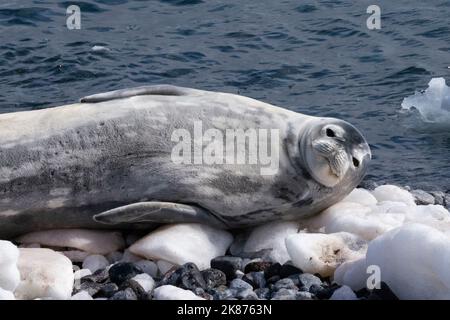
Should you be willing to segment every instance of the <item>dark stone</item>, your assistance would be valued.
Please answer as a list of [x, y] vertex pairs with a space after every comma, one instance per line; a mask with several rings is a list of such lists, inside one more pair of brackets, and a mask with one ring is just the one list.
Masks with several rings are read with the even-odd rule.
[[441, 191], [431, 191], [430, 194], [433, 195], [433, 196], [435, 200], [435, 204], [445, 206], [445, 193]]
[[300, 291], [296, 293], [295, 298], [297, 300], [312, 300], [316, 297], [314, 295], [309, 292], [301, 291]]
[[127, 288], [127, 289], [120, 291], [116, 292], [109, 300], [137, 300], [137, 297], [135, 293], [131, 288]]
[[126, 262], [119, 262], [121, 263], [114, 264], [109, 270], [109, 277], [111, 281], [115, 283], [119, 286], [124, 282], [132, 278], [138, 274], [143, 273], [141, 269], [137, 267], [132, 263]]
[[264, 272], [260, 271], [258, 272], [251, 272], [246, 274], [242, 279], [243, 280], [249, 283], [254, 289], [263, 288], [266, 286], [266, 280], [264, 276]]
[[433, 204], [435, 203], [435, 199], [433, 195], [429, 194], [429, 193], [419, 189], [411, 191], [411, 194], [414, 196], [416, 204], [419, 205], [426, 205]]
[[207, 289], [206, 288], [207, 286], [203, 277], [197, 266], [193, 263], [186, 263], [180, 268], [181, 270], [180, 281], [180, 287], [184, 289], [193, 290], [197, 288]]
[[233, 292], [225, 286], [220, 286], [216, 288], [211, 290], [211, 294], [212, 294], [214, 299], [217, 300], [224, 300], [229, 299], [234, 297]]
[[331, 297], [335, 290], [339, 288], [339, 286], [337, 285], [327, 286], [325, 287], [314, 284], [310, 286], [309, 292], [321, 300], [325, 299], [329, 299]]
[[204, 279], [206, 284], [206, 288], [211, 289], [217, 287], [221, 285], [226, 285], [226, 275], [220, 270], [211, 268], [209, 269], [203, 270], [201, 273]]
[[159, 286], [168, 285], [172, 285], [177, 286], [177, 285], [179, 282], [181, 276], [181, 272], [180, 268], [171, 268], [170, 270], [165, 273], [163, 277], [160, 281], [158, 285]]
[[94, 298], [103, 297], [108, 298], [112, 297], [115, 293], [119, 291], [119, 290], [118, 286], [114, 283], [105, 283], [107, 284], [103, 284], [100, 289], [94, 297]]
[[136, 296], [138, 300], [148, 300], [149, 298], [149, 296], [142, 286], [136, 281], [132, 279], [130, 279], [123, 282], [120, 287], [120, 290], [125, 290], [128, 288], [132, 289]]
[[267, 279], [267, 284], [273, 284], [280, 280], [280, 276], [279, 275], [275, 275]]
[[267, 288], [261, 288], [254, 290], [254, 291], [256, 295], [257, 295], [259, 299], [269, 299], [271, 295], [271, 293], [269, 289]]
[[368, 297], [369, 300], [398, 300], [398, 298], [392, 291], [388, 286], [386, 283], [382, 282], [380, 284], [380, 289], [373, 289]]
[[281, 264], [277, 262], [271, 265], [264, 271], [266, 279], [272, 278], [274, 276], [279, 276], [280, 274], [281, 268]]
[[166, 273], [163, 278], [157, 286], [167, 285], [171, 285], [183, 288], [183, 289], [192, 290], [199, 288], [206, 289], [207, 287], [206, 283], [202, 275], [197, 266], [193, 263], [186, 263], [184, 265]]
[[212, 295], [208, 294], [205, 290], [199, 287], [197, 288], [193, 291], [196, 295], [201, 297], [207, 300], [211, 300], [213, 299]]
[[109, 278], [109, 273], [107, 269], [102, 269], [95, 271], [93, 274], [85, 276], [81, 278], [81, 282], [89, 281], [91, 282], [102, 283], [106, 282]]
[[274, 284], [273, 289], [274, 291], [278, 291], [282, 289], [285, 289], [298, 290], [298, 288], [294, 283], [292, 279], [288, 278], [283, 278], [285, 279], [281, 279]]
[[312, 285], [322, 286], [322, 281], [316, 276], [311, 274], [305, 273], [298, 276], [299, 283], [299, 287], [301, 291], [309, 291]]
[[244, 271], [244, 273], [257, 272], [261, 271], [265, 272], [267, 269], [273, 265], [273, 263], [268, 261], [252, 261], [254, 262], [250, 262], [245, 266]]
[[81, 289], [77, 291], [86, 291], [90, 296], [94, 296], [101, 288], [102, 286], [103, 285], [98, 283], [90, 281], [85, 281], [81, 283], [80, 288]]
[[256, 293], [252, 290], [245, 290], [237, 294], [237, 297], [243, 300], [258, 300], [258, 297]]
[[222, 257], [217, 257], [212, 260], [211, 261], [211, 268], [217, 269], [220, 270], [225, 273], [227, 281], [228, 280], [229, 281], [235, 278], [236, 276], [236, 271], [242, 269], [242, 258], [238, 257], [226, 256], [220, 256]]
[[289, 289], [284, 289], [284, 288], [277, 291], [272, 294], [272, 300], [296, 300], [296, 295], [298, 291], [297, 290]]
[[380, 185], [374, 181], [370, 180], [363, 180], [358, 186], [358, 188], [363, 188], [369, 190], [373, 190]]
[[292, 275], [301, 274], [302, 272], [302, 270], [296, 267], [290, 262], [287, 262], [281, 266], [280, 272], [280, 276], [281, 278], [285, 278], [290, 276]]
[[231, 281], [229, 287], [232, 290], [236, 290], [237, 292], [242, 291], [248, 289], [253, 291], [253, 286], [243, 280], [239, 279], [235, 279]]

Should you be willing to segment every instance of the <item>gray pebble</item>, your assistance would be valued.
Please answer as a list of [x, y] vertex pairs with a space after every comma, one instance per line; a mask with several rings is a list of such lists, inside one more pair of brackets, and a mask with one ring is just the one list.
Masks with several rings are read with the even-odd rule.
[[431, 191], [430, 194], [434, 196], [435, 202], [435, 204], [440, 205], [445, 205], [445, 193], [441, 191]]
[[270, 295], [270, 290], [267, 288], [262, 288], [254, 290], [255, 294], [257, 295], [259, 299], [265, 299], [263, 300], [269, 299]]
[[211, 289], [217, 287], [221, 285], [226, 285], [226, 277], [224, 273], [220, 270], [211, 268], [201, 271], [201, 275], [202, 275], [205, 281], [207, 289]]
[[221, 256], [215, 258], [211, 260], [211, 268], [212, 268], [220, 270], [225, 273], [226, 276], [228, 280], [234, 279], [236, 276], [236, 271], [241, 270], [242, 270], [243, 263], [242, 258], [238, 257], [228, 256]]
[[263, 288], [266, 286], [266, 281], [263, 270], [259, 272], [250, 272], [245, 275], [242, 279], [250, 284], [251, 284], [254, 289]]
[[111, 300], [137, 300], [137, 297], [135, 293], [131, 288], [127, 288], [127, 289], [120, 291], [119, 291], [113, 295], [110, 299]]
[[435, 197], [429, 193], [419, 189], [415, 189], [417, 190], [412, 190], [411, 193], [414, 196], [416, 204], [419, 205], [427, 205], [434, 204], [435, 202]]
[[272, 296], [272, 300], [296, 300], [296, 295], [298, 291], [297, 290], [289, 289], [280, 289], [279, 291], [275, 292]]
[[225, 286], [219, 286], [219, 287], [214, 289], [210, 291], [212, 294], [214, 299], [217, 300], [225, 300], [233, 297], [233, 292]]
[[290, 278], [285, 278], [278, 281], [274, 284], [273, 289], [274, 291], [278, 291], [281, 289], [287, 289], [298, 290], [298, 288], [294, 283], [294, 281]]
[[247, 282], [237, 278], [232, 280], [229, 286], [229, 289], [234, 290], [235, 290], [238, 292], [246, 290], [252, 290], [253, 292], [253, 286], [248, 283]]
[[313, 295], [309, 292], [300, 291], [296, 293], [295, 298], [297, 300], [311, 300], [313, 299]]
[[309, 291], [312, 285], [316, 285], [320, 286], [322, 285], [322, 281], [316, 276], [315, 276], [311, 274], [305, 273], [298, 276], [299, 282], [299, 286], [301, 291]]

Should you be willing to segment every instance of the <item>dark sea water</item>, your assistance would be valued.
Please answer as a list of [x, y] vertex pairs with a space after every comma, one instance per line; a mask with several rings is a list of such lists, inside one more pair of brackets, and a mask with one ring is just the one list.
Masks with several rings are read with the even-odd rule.
[[[366, 8], [375, 1], [336, 1], [208, 0], [96, 0], [74, 1], [40, 0], [0, 0], [0, 113], [50, 107], [74, 102], [86, 95], [110, 90], [147, 84], [165, 83], [241, 94], [307, 114], [338, 117], [353, 123], [363, 132], [370, 143], [373, 153], [369, 177], [376, 180], [414, 186], [435, 185], [450, 190], [450, 125], [440, 130], [424, 130], [419, 118], [399, 113], [402, 99], [425, 87], [431, 78], [441, 76], [450, 79], [450, 1], [376, 1], [382, 10], [381, 30], [368, 30]], [[81, 7], [81, 30], [69, 30], [66, 26], [66, 8], [73, 3]], [[107, 49], [92, 50], [96, 45]]]

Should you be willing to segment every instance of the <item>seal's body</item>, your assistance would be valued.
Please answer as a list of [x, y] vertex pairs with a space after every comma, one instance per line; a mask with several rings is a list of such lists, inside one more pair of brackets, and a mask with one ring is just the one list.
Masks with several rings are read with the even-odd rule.
[[[362, 135], [350, 124], [336, 119], [311, 117], [241, 96], [168, 86], [150, 86], [101, 94], [83, 98], [80, 103], [60, 107], [0, 115], [0, 237], [10, 237], [31, 231], [55, 228], [147, 227], [154, 224], [177, 222], [200, 222], [227, 228], [242, 227], [278, 219], [295, 219], [314, 214], [342, 199], [361, 181], [370, 158], [370, 150]], [[262, 144], [253, 149], [252, 142], [263, 142], [265, 136], [275, 166], [268, 170], [267, 162], [247, 160], [243, 163], [228, 157], [240, 148], [247, 152], [247, 158], [256, 152], [259, 157]], [[232, 146], [226, 144], [227, 132], [233, 132], [237, 137], [244, 132], [244, 139], [235, 138]], [[180, 148], [180, 143], [184, 152], [173, 152]], [[199, 142], [199, 133], [204, 140]]]

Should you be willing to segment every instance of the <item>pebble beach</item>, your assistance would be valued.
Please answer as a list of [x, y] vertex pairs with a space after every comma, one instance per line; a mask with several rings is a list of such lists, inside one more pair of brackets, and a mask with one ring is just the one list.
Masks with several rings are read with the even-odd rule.
[[344, 199], [316, 216], [306, 220], [273, 222], [250, 229], [226, 231], [199, 224], [180, 224], [163, 226], [150, 232], [130, 233], [125, 232], [75, 229], [40, 231], [24, 235], [12, 241], [0, 240], [0, 299], [117, 300], [342, 300], [450, 299], [450, 281], [446, 268], [450, 260], [450, 194], [442, 191], [429, 191], [364, 182]]

